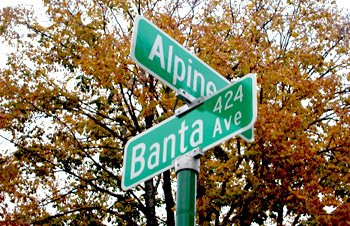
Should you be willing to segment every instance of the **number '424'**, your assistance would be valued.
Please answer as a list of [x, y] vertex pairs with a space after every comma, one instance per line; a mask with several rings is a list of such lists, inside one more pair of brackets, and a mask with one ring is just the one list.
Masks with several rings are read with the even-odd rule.
[[[219, 98], [218, 98], [214, 108], [213, 111], [214, 112], [218, 111], [218, 113], [221, 113], [223, 107], [222, 102], [222, 97], [224, 97], [224, 111], [225, 111], [233, 107], [233, 102], [239, 100], [239, 102], [242, 102], [243, 98], [243, 96], [242, 85], [240, 85], [237, 90], [235, 94], [235, 96], [234, 94], [232, 90], [227, 91], [224, 96], [219, 96]], [[231, 99], [233, 98], [233, 100]], [[234, 95], [234, 98], [233, 96]]]

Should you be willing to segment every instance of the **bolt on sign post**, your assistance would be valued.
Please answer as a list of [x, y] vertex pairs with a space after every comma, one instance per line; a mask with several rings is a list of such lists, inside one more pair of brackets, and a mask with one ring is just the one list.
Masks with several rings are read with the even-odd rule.
[[[177, 92], [183, 90], [195, 99], [203, 96], [208, 97], [226, 86], [230, 84], [230, 82], [196, 56], [192, 54], [185, 48], [175, 40], [142, 16], [138, 16], [135, 18], [131, 49], [131, 56], [136, 64]], [[249, 142], [253, 141], [253, 128], [250, 128], [239, 135]]]

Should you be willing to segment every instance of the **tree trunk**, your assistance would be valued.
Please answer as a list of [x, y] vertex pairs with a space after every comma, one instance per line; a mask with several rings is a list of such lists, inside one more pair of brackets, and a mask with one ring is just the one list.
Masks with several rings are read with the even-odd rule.
[[278, 211], [277, 222], [277, 226], [282, 226], [283, 224], [283, 207], [285, 206], [281, 205], [280, 209]]
[[168, 226], [174, 226], [175, 224], [175, 218], [173, 210], [174, 205], [174, 201], [171, 188], [170, 173], [170, 171], [168, 170], [163, 173], [163, 176], [164, 182], [163, 189], [165, 197], [166, 210], [167, 216], [167, 220], [166, 222]]
[[145, 195], [146, 209], [146, 213], [147, 225], [152, 226], [158, 225], [158, 223], [155, 216], [155, 188], [153, 183], [153, 179], [151, 179], [145, 182]]

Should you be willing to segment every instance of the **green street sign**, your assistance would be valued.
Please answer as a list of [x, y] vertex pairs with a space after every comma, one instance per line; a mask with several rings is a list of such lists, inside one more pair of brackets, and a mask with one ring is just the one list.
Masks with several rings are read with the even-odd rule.
[[[226, 86], [230, 84], [230, 82], [196, 56], [192, 54], [178, 42], [164, 32], [142, 16], [135, 17], [131, 48], [131, 56], [136, 64], [160, 80], [175, 91], [180, 93], [180, 89], [184, 90], [195, 99], [204, 96], [208, 97]], [[252, 128], [241, 134], [241, 137], [249, 142], [253, 141], [253, 130]]]
[[138, 65], [151, 74], [159, 79], [164, 83], [177, 92], [182, 88], [184, 90], [195, 98], [203, 96], [209, 96], [215, 93], [220, 89], [231, 83], [219, 74], [197, 57], [192, 54], [179, 43], [145, 18], [141, 16], [137, 16], [135, 19], [134, 26], [131, 49], [131, 55], [133, 59]]
[[125, 147], [123, 168], [122, 187], [125, 191], [159, 174], [172, 167], [176, 158], [198, 147], [205, 151], [253, 127], [257, 116], [257, 107], [256, 78], [254, 74], [249, 74], [236, 82], [226, 87], [209, 97], [201, 104], [189, 110], [185, 114], [173, 116], [129, 140]]

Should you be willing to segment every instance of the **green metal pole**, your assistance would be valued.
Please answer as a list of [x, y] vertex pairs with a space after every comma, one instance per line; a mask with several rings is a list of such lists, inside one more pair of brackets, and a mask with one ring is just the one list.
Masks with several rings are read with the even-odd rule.
[[199, 158], [204, 155], [200, 149], [196, 149], [191, 152], [183, 156], [180, 156], [175, 162], [175, 169], [177, 176], [177, 184], [176, 207], [176, 226], [194, 226], [196, 221], [196, 201], [197, 179], [197, 175], [199, 172], [200, 162]]
[[197, 173], [192, 170], [183, 170], [177, 173], [177, 183], [178, 183], [176, 199], [177, 200], [176, 207], [176, 226], [194, 226], [196, 218], [196, 191]]

